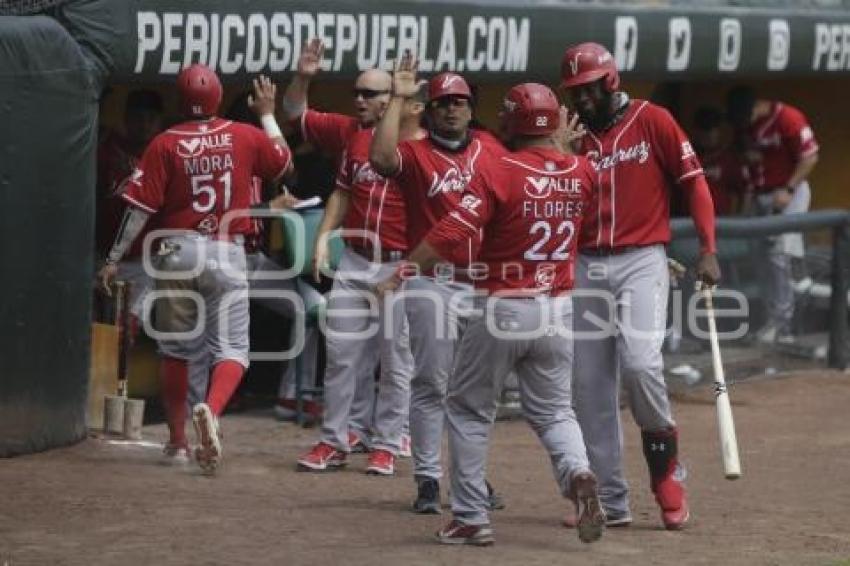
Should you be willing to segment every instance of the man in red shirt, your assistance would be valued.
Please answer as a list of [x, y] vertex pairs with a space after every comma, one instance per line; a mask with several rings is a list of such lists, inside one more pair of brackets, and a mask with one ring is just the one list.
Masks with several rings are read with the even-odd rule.
[[[756, 98], [754, 91], [747, 87], [736, 87], [727, 94], [727, 113], [730, 121], [746, 146], [756, 194], [754, 205], [757, 213], [762, 215], [803, 213], [809, 209], [811, 193], [807, 179], [817, 163], [819, 146], [804, 114], [792, 106], [779, 102]], [[768, 322], [756, 334], [763, 343], [792, 342], [791, 324], [794, 312], [794, 292], [792, 282], [792, 258], [804, 258], [803, 234], [790, 233], [767, 240], [767, 264], [764, 269], [767, 285], [767, 300]]]
[[[426, 112], [429, 134], [425, 139], [400, 141], [400, 119], [405, 100], [418, 91], [414, 60], [408, 54], [403, 56], [393, 77], [393, 95], [381, 121], [377, 125], [370, 152], [372, 167], [381, 175], [395, 179], [404, 196], [408, 212], [407, 239], [410, 250], [418, 245], [433, 226], [457, 207], [468, 182], [472, 179], [484, 161], [496, 158], [506, 151], [494, 137], [482, 130], [470, 130], [473, 111], [470, 87], [461, 76], [453, 73], [441, 73], [428, 82], [428, 103]], [[410, 327], [410, 342], [416, 366], [411, 383], [410, 422], [417, 496], [413, 511], [420, 513], [440, 513], [439, 480], [442, 476], [441, 449], [445, 416], [445, 393], [454, 354], [459, 322], [469, 309], [472, 290], [464, 273], [477, 256], [481, 238], [469, 237], [438, 269], [406, 282], [404, 301]]]
[[194, 406], [192, 415], [199, 442], [194, 457], [205, 473], [214, 473], [222, 457], [218, 420], [248, 366], [248, 329], [249, 319], [244, 240], [253, 230], [251, 218], [239, 214], [234, 221], [227, 212], [250, 208], [253, 177], [275, 182], [291, 169], [291, 155], [271, 112], [261, 119], [267, 134], [252, 126], [217, 118], [223, 90], [216, 73], [198, 63], [182, 70], [177, 79], [181, 110], [187, 120], [158, 135], [147, 148], [123, 196], [130, 205], [100, 275], [105, 288], [116, 277], [116, 265], [153, 214], [158, 230], [169, 230], [151, 264], [158, 294], [156, 319], [161, 360], [160, 371], [170, 436], [165, 455], [184, 458], [188, 447], [185, 432], [188, 360], [196, 354], [195, 341], [202, 334], [213, 359], [211, 384], [205, 401]]
[[731, 215], [742, 209], [751, 196], [752, 188], [749, 177], [749, 169], [738, 155], [733, 146], [723, 143], [722, 135], [723, 115], [720, 111], [712, 107], [705, 106], [698, 109], [694, 115], [694, 130], [692, 136], [694, 148], [703, 168], [705, 177], [710, 189], [716, 215], [721, 216]]
[[307, 107], [307, 100], [310, 83], [320, 70], [324, 47], [322, 40], [315, 37], [303, 47], [299, 59], [296, 73], [285, 91], [283, 99], [283, 110], [287, 122], [297, 123], [305, 140], [338, 162], [352, 134], [361, 129], [373, 127], [381, 117], [389, 102], [391, 78], [388, 72], [378, 69], [370, 69], [361, 73], [356, 80], [353, 92], [356, 117], [341, 114], [320, 112]]
[[[286, 123], [295, 124], [300, 131], [303, 139], [331, 159], [338, 169], [350, 138], [360, 130], [373, 127], [385, 110], [389, 100], [390, 74], [382, 70], [370, 69], [362, 72], [355, 81], [353, 102], [356, 116], [316, 111], [308, 107], [308, 92], [310, 84], [320, 69], [324, 48], [322, 40], [315, 37], [302, 48], [298, 61], [297, 70], [284, 94], [282, 106]], [[350, 415], [349, 444], [353, 452], [364, 452], [369, 448], [375, 398], [374, 393], [374, 373], [363, 369], [357, 377], [358, 385]], [[340, 215], [342, 193], [334, 191], [325, 204], [327, 213], [333, 218]], [[329, 258], [326, 247], [318, 247], [314, 261], [320, 266], [326, 266]], [[401, 454], [409, 456], [409, 437], [406, 432], [403, 439], [405, 447]]]
[[683, 191], [702, 246], [696, 275], [711, 285], [719, 279], [720, 272], [715, 255], [714, 214], [710, 193], [699, 162], [685, 134], [666, 110], [643, 100], [632, 100], [618, 89], [619, 77], [612, 55], [600, 44], [584, 43], [566, 49], [561, 68], [562, 85], [588, 133], [580, 140], [581, 153], [587, 157], [598, 174], [598, 195], [586, 213], [579, 241], [576, 288], [583, 292], [575, 298], [576, 353], [575, 358], [575, 405], [593, 470], [599, 478], [601, 497], [610, 526], [631, 523], [627, 485], [623, 476], [618, 394], [621, 377], [631, 411], [642, 433], [644, 452], [650, 470], [651, 486], [661, 510], [666, 529], [681, 529], [690, 514], [678, 471], [677, 436], [662, 371], [661, 348], [665, 333], [669, 279], [665, 246], [669, 241], [669, 191]]
[[[404, 198], [395, 179], [381, 177], [368, 162], [374, 129], [357, 131], [349, 140], [342, 161], [335, 190], [331, 197], [335, 205], [327, 208], [317, 232], [315, 258], [328, 257], [328, 237], [332, 231], [342, 227], [346, 248], [337, 271], [328, 304], [327, 333], [327, 364], [324, 386], [325, 409], [320, 442], [297, 461], [302, 469], [323, 470], [344, 465], [351, 448], [348, 435], [350, 412], [359, 373], [373, 373], [380, 360], [380, 376], [375, 410], [374, 431], [366, 473], [393, 476], [395, 459], [401, 451], [404, 424], [407, 419], [413, 364], [403, 303], [377, 304], [378, 317], [372, 315], [372, 303], [376, 302], [374, 286], [396, 270], [408, 249], [406, 231], [408, 220]], [[423, 139], [427, 134], [420, 126], [425, 96], [405, 100], [400, 123], [400, 139]], [[321, 263], [314, 264], [316, 280], [320, 277]], [[370, 328], [378, 330], [370, 336]]]
[[439, 261], [453, 257], [455, 250], [483, 230], [484, 236], [474, 283], [476, 290], [475, 311], [461, 337], [446, 402], [449, 428], [452, 521], [436, 534], [439, 541], [446, 544], [490, 545], [494, 540], [488, 517], [488, 490], [484, 479], [488, 441], [504, 379], [511, 370], [517, 371], [524, 415], [549, 453], [560, 492], [575, 502], [579, 537], [586, 543], [600, 538], [605, 520], [579, 428], [571, 404], [572, 310], [568, 293], [572, 287], [577, 236], [595, 187], [595, 172], [584, 158], [564, 154], [559, 137], [560, 109], [555, 93], [543, 85], [528, 83], [513, 87], [505, 96], [502, 114], [503, 134], [514, 151], [497, 159], [484, 160], [464, 190], [459, 205], [430, 230], [412, 254], [407, 265], [381, 286], [384, 291], [399, 288], [408, 269], [429, 269]]

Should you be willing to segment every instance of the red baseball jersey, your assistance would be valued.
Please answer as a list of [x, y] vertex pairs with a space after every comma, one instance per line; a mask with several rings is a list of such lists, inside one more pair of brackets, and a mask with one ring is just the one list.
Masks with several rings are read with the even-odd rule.
[[[433, 227], [458, 206], [468, 183], [472, 180], [484, 162], [497, 158], [506, 153], [505, 148], [490, 135], [482, 135], [473, 130], [471, 142], [460, 151], [453, 152], [444, 149], [428, 139], [402, 141], [398, 146], [399, 168], [395, 176], [406, 202], [408, 213], [407, 239], [409, 249], [414, 249]], [[480, 236], [469, 238], [466, 246], [460, 246], [451, 254], [443, 257], [459, 266], [465, 266], [476, 259], [480, 245]]]
[[579, 248], [617, 247], [666, 243], [670, 240], [669, 215], [670, 190], [678, 183], [703, 174], [703, 169], [685, 133], [666, 110], [647, 101], [634, 99], [617, 124], [603, 132], [590, 132], [581, 139], [581, 151], [590, 161], [598, 176], [598, 196], [586, 215]]
[[340, 159], [351, 136], [360, 129], [359, 122], [354, 117], [333, 113], [326, 113], [308, 109], [301, 115], [300, 124], [303, 138], [336, 162]]
[[733, 148], [725, 148], [718, 151], [700, 154], [700, 158], [706, 179], [710, 189], [716, 215], [728, 215], [733, 213], [733, 203], [734, 197], [752, 189], [750, 180], [749, 169], [737, 156]]
[[[182, 123], [158, 135], [147, 148], [123, 196], [132, 205], [152, 214], [157, 213], [155, 220], [158, 228], [193, 230], [210, 234], [219, 231], [221, 218], [230, 210], [248, 209], [252, 203], [254, 176], [269, 180], [275, 179], [286, 170], [291, 160], [290, 151], [273, 143], [264, 132], [251, 125], [216, 118], [208, 122], [194, 121]], [[250, 234], [253, 228], [251, 218], [243, 216], [232, 221], [227, 229], [229, 234]]]
[[819, 148], [812, 129], [803, 113], [794, 107], [778, 102], [774, 102], [770, 113], [765, 117], [761, 118], [751, 125], [749, 133], [761, 155], [761, 162], [754, 166], [753, 179], [756, 190], [766, 191], [786, 185], [799, 161], [818, 152]]
[[[349, 206], [343, 225], [344, 229], [348, 230], [369, 232], [375, 236], [384, 250], [407, 250], [407, 241], [406, 228], [407, 223], [405, 202], [395, 179], [386, 179], [373, 170], [369, 161], [370, 146], [374, 133], [374, 129], [359, 131], [352, 136], [344, 153], [336, 182], [336, 187], [349, 192], [350, 198]], [[353, 245], [370, 249], [376, 243], [374, 239], [351, 237], [346, 236], [346, 240]]]
[[529, 148], [486, 162], [468, 185], [457, 208], [451, 212], [425, 238], [441, 255], [448, 254], [462, 241], [484, 229], [484, 236], [478, 262], [486, 265], [486, 270], [476, 269], [470, 271], [475, 286], [493, 292], [530, 290], [555, 293], [573, 288], [574, 260], [578, 237], [585, 211], [594, 198], [596, 173], [585, 158], [546, 148]]

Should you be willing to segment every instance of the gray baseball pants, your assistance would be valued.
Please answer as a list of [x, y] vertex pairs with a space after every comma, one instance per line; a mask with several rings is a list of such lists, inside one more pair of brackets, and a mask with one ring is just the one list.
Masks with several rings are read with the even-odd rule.
[[556, 482], [565, 498], [569, 496], [572, 475], [590, 470], [581, 430], [576, 419], [571, 400], [571, 379], [573, 356], [572, 337], [572, 308], [569, 296], [514, 299], [476, 298], [476, 306], [484, 310], [471, 316], [458, 347], [455, 372], [449, 382], [447, 400], [447, 414], [450, 457], [451, 501], [453, 516], [467, 524], [488, 524], [488, 490], [485, 483], [489, 434], [496, 416], [498, 400], [506, 377], [512, 371], [516, 372], [523, 414], [549, 454]]
[[586, 445], [591, 467], [599, 482], [600, 499], [610, 516], [623, 515], [629, 513], [628, 486], [622, 470], [622, 434], [619, 409], [619, 396], [621, 379], [633, 417], [642, 431], [655, 431], [674, 427], [663, 372], [662, 345], [665, 333], [669, 280], [666, 252], [662, 244], [634, 248], [622, 253], [604, 256], [579, 254], [574, 299], [575, 358], [573, 390], [574, 404]]
[[[804, 258], [804, 246], [802, 233], [788, 233], [766, 239], [764, 243], [764, 252], [763, 257], [767, 259], [762, 266], [763, 278], [765, 283], [768, 323], [775, 325], [780, 334], [790, 333], [795, 305], [791, 262], [792, 258]], [[794, 214], [808, 211], [811, 198], [810, 188], [808, 182], [803, 182], [795, 190], [791, 201], [779, 214]], [[757, 212], [761, 215], [777, 214], [773, 207], [773, 192], [758, 195], [755, 202]]]
[[[300, 283], [295, 278], [284, 278], [282, 274], [273, 278], [268, 278], [261, 275], [283, 270], [280, 266], [260, 251], [246, 255], [247, 275], [250, 292], [284, 292], [300, 296], [303, 304], [297, 302], [290, 296], [258, 296], [255, 300], [266, 308], [288, 320], [295, 321], [296, 310], [303, 310], [303, 305], [312, 304], [319, 300], [320, 293], [308, 284]], [[201, 341], [191, 347], [194, 351], [189, 358], [189, 390], [188, 399], [191, 407], [205, 398], [208, 386], [212, 361]], [[305, 330], [303, 354], [305, 362], [303, 366], [306, 376], [305, 385], [311, 387], [315, 384], [316, 374], [316, 360], [318, 344], [318, 328], [310, 327]], [[280, 386], [281, 393], [289, 393], [289, 398], [294, 398], [295, 381], [294, 377], [295, 365], [293, 360], [287, 360]], [[295, 340], [294, 329], [290, 333], [290, 348]]]
[[400, 448], [404, 422], [407, 417], [413, 362], [403, 301], [394, 294], [381, 301], [374, 293], [375, 286], [395, 272], [399, 262], [375, 264], [348, 248], [343, 253], [328, 300], [326, 337], [327, 341], [327, 363], [324, 388], [325, 406], [321, 440], [343, 451], [349, 451], [348, 433], [352, 404], [358, 384], [358, 377], [364, 375], [365, 368], [374, 368], [380, 360], [381, 372], [375, 408], [373, 448], [386, 450], [397, 456]]
[[410, 343], [416, 367], [411, 382], [410, 409], [410, 431], [414, 465], [414, 477], [442, 478], [441, 451], [445, 418], [445, 402], [447, 387], [453, 364], [457, 339], [462, 329], [463, 322], [471, 307], [472, 287], [468, 284], [436, 280], [430, 277], [418, 277], [406, 281], [403, 290], [405, 307], [410, 325]]

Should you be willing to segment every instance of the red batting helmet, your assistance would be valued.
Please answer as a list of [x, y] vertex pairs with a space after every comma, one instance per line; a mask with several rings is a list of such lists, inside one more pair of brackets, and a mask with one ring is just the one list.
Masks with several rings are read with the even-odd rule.
[[538, 136], [549, 134], [556, 130], [559, 124], [560, 116], [560, 105], [557, 98], [550, 88], [544, 85], [536, 83], [523, 83], [510, 89], [504, 99], [504, 110], [503, 117], [506, 133], [511, 136], [516, 134]]
[[221, 83], [214, 71], [202, 64], [194, 64], [183, 69], [177, 77], [177, 85], [180, 101], [180, 108], [183, 114], [189, 117], [200, 118], [215, 115], [222, 101], [223, 91]]
[[609, 51], [603, 46], [596, 43], [588, 42], [569, 47], [564, 54], [561, 67], [562, 87], [569, 88], [594, 82], [604, 78], [604, 88], [609, 92], [613, 92], [619, 87], [619, 76], [614, 59]]
[[471, 90], [464, 78], [457, 74], [449, 72], [444, 72], [434, 77], [429, 81], [428, 88], [428, 96], [429, 100], [433, 100], [447, 96], [461, 96], [471, 99], [472, 95]]

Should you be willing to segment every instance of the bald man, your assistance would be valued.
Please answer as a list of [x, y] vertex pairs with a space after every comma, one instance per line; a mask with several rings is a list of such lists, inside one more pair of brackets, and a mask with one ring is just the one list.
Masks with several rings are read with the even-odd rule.
[[387, 107], [390, 98], [391, 76], [385, 71], [377, 69], [369, 69], [360, 74], [353, 88], [355, 117], [340, 114], [319, 112], [308, 108], [307, 101], [309, 85], [319, 71], [324, 49], [322, 41], [316, 38], [307, 43], [303, 48], [299, 58], [296, 73], [283, 96], [283, 110], [287, 122], [299, 124], [303, 139], [339, 163], [349, 140], [356, 131], [373, 127]]
[[[366, 70], [357, 77], [353, 91], [355, 116], [332, 113], [319, 112], [308, 107], [308, 92], [311, 81], [319, 71], [325, 46], [320, 39], [314, 38], [303, 47], [298, 62], [296, 73], [285, 91], [283, 99], [283, 111], [286, 122], [300, 130], [303, 139], [332, 159], [338, 168], [350, 140], [360, 130], [372, 128], [384, 113], [390, 99], [391, 77], [386, 71], [375, 69]], [[375, 396], [375, 366], [368, 364], [358, 370], [358, 382], [349, 417], [349, 443], [352, 452], [368, 451], [370, 445]], [[341, 191], [333, 191], [325, 206], [325, 216], [329, 218], [340, 218], [344, 216], [347, 204], [341, 201]], [[314, 261], [314, 266], [324, 266], [328, 264], [327, 246], [316, 246]], [[410, 457], [410, 440], [406, 425], [398, 454], [403, 457]]]

